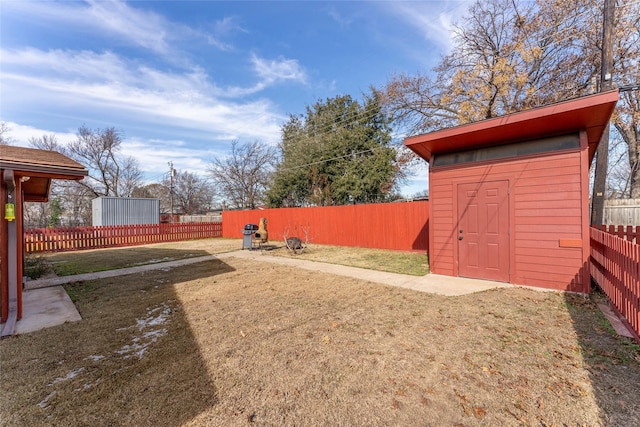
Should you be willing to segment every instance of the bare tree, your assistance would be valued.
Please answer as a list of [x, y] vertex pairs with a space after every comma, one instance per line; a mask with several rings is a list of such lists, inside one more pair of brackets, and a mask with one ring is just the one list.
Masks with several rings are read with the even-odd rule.
[[12, 138], [7, 135], [10, 133], [11, 129], [7, 122], [2, 121], [1, 123], [0, 121], [0, 145], [11, 145], [12, 142]]
[[[408, 133], [418, 133], [458, 125], [514, 112], [595, 92], [600, 71], [600, 59], [602, 47], [602, 6], [600, 0], [541, 0], [534, 2], [511, 0], [481, 0], [472, 5], [467, 15], [455, 29], [455, 46], [433, 71], [412, 75], [395, 75], [385, 86], [383, 103], [395, 120]], [[617, 1], [617, 11], [615, 20], [614, 83], [619, 86], [637, 84], [640, 79], [640, 31], [640, 3]], [[640, 198], [640, 91], [629, 90], [623, 93], [612, 121], [627, 145], [631, 176], [629, 188], [631, 196]]]
[[640, 200], [640, 90], [637, 86], [640, 82], [640, 4], [636, 2], [621, 3], [617, 5], [614, 42], [614, 81], [621, 87], [635, 86], [635, 90], [626, 90], [622, 92], [612, 122], [627, 147], [627, 156], [629, 176], [628, 196]]
[[435, 77], [430, 73], [394, 76], [386, 86], [384, 103], [397, 120], [413, 133], [453, 126], [506, 114], [585, 93], [589, 90], [589, 84], [595, 72], [593, 67], [580, 67], [582, 51], [574, 41], [582, 26], [578, 25], [581, 14], [590, 7], [582, 1], [575, 1], [570, 14], [566, 10], [507, 0], [477, 1], [471, 6], [462, 24], [455, 27], [455, 46], [450, 54], [444, 57], [435, 69]]
[[122, 140], [120, 132], [113, 128], [91, 130], [83, 125], [78, 131], [77, 138], [67, 148], [69, 155], [77, 161], [85, 165], [89, 170], [89, 178], [81, 181], [98, 196], [106, 196], [127, 197], [135, 187], [139, 185], [141, 174], [138, 163], [132, 157], [124, 158], [119, 156]]
[[209, 165], [208, 169], [213, 182], [218, 192], [227, 202], [233, 208], [253, 209], [264, 202], [266, 190], [277, 158], [276, 149], [265, 145], [257, 141], [241, 144], [237, 141], [233, 141], [229, 155], [222, 159], [216, 158]]
[[59, 144], [55, 135], [56, 134], [50, 134], [48, 135], [44, 135], [39, 138], [33, 137], [29, 138], [29, 143], [32, 147], [43, 150], [63, 152], [64, 148], [61, 144]]
[[60, 225], [71, 226], [77, 226], [91, 224], [92, 218], [92, 206], [91, 201], [94, 194], [74, 181], [61, 181], [53, 180], [49, 197], [49, 202], [42, 203], [38, 202], [31, 202], [25, 203], [25, 223], [27, 227], [45, 227], [51, 225], [51, 218], [54, 211], [51, 201], [56, 200], [57, 206], [62, 209], [62, 215], [59, 220]]
[[65, 210], [66, 224], [70, 226], [88, 225], [92, 224], [92, 204], [91, 202], [94, 197], [93, 192], [86, 187], [81, 185], [75, 181], [64, 181], [57, 184], [52, 193], [57, 195], [61, 201], [62, 205]]
[[48, 226], [50, 215], [50, 208], [48, 203], [34, 203], [28, 202], [24, 204], [24, 228], [43, 228]]
[[119, 132], [113, 128], [92, 130], [84, 126], [79, 128], [76, 140], [67, 145], [59, 143], [54, 134], [44, 135], [39, 138], [29, 138], [30, 145], [39, 149], [57, 151], [79, 162], [88, 169], [89, 175], [84, 180], [76, 182], [58, 182], [54, 180], [51, 191], [52, 198], [57, 197], [64, 210], [66, 223], [70, 225], [89, 224], [91, 220], [92, 209], [91, 202], [93, 198], [101, 196], [131, 197], [135, 188], [140, 186], [142, 176], [142, 172], [137, 161], [131, 157], [124, 157], [119, 154], [122, 140]]
[[119, 154], [121, 149], [122, 139], [120, 132], [114, 128], [100, 129], [93, 130], [83, 126], [78, 129], [77, 139], [66, 145], [60, 144], [54, 135], [45, 135], [40, 138], [30, 138], [30, 144], [35, 148], [58, 151], [77, 161], [87, 168], [89, 172], [88, 177], [78, 183], [93, 193], [94, 197], [103, 196], [130, 197], [134, 189], [141, 184], [142, 172], [137, 161], [131, 157], [124, 157]]
[[[204, 179], [195, 174], [185, 171], [182, 172], [178, 171], [173, 178], [173, 187], [174, 209], [177, 212], [189, 215], [207, 213], [211, 208], [213, 197], [213, 190], [211, 185]], [[168, 178], [163, 183], [164, 188], [169, 188]]]
[[145, 198], [156, 198], [160, 200], [160, 209], [162, 213], [169, 213], [171, 205], [170, 198], [170, 189], [169, 180], [167, 179], [160, 183], [156, 183], [148, 184], [144, 186], [135, 188], [132, 194], [132, 197]]
[[121, 197], [132, 197], [134, 189], [139, 186], [142, 181], [143, 173], [139, 166], [139, 162], [133, 157], [127, 157], [120, 160], [120, 175], [117, 181], [117, 194]]

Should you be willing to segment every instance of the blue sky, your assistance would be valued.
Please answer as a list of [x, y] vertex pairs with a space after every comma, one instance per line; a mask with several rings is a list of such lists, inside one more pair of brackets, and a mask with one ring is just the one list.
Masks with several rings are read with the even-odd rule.
[[[451, 25], [463, 15], [470, 1], [336, 1], [322, 2], [300, 1], [47, 1], [1, 0], [0, 5], [0, 119], [9, 123], [14, 144], [28, 146], [28, 138], [54, 134], [62, 144], [73, 139], [80, 125], [96, 128], [114, 127], [124, 133], [123, 153], [137, 158], [149, 182], [159, 182], [168, 171], [167, 162], [172, 161], [176, 169], [204, 174], [210, 159], [226, 155], [233, 140], [244, 142], [256, 140], [276, 146], [282, 126], [291, 114], [299, 114], [315, 101], [347, 93], [358, 100], [372, 86], [381, 86], [395, 73], [412, 73], [431, 69], [451, 47]], [[407, 196], [426, 188], [426, 166], [401, 189]]]

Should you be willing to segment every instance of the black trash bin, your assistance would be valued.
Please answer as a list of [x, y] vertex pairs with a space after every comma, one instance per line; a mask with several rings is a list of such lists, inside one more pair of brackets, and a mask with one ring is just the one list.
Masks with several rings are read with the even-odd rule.
[[253, 236], [258, 229], [258, 225], [254, 224], [245, 224], [243, 231], [242, 229], [243, 236], [243, 240], [242, 249], [246, 248], [250, 250], [252, 249], [252, 246]]

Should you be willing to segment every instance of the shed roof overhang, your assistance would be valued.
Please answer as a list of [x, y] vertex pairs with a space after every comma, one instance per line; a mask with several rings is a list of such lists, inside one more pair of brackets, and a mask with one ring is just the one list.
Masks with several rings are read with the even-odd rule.
[[455, 152], [500, 145], [508, 143], [561, 135], [585, 130], [587, 134], [589, 154], [590, 163], [618, 100], [618, 91], [614, 90], [507, 115], [429, 133], [406, 138], [404, 144], [425, 160], [430, 161], [433, 154]]
[[15, 146], [0, 146], [0, 169], [13, 171], [15, 178], [22, 178], [22, 189], [24, 193], [24, 201], [35, 202], [46, 202], [48, 198], [52, 179], [71, 180], [79, 180], [84, 178], [88, 173], [84, 166], [55, 151], [42, 150]]

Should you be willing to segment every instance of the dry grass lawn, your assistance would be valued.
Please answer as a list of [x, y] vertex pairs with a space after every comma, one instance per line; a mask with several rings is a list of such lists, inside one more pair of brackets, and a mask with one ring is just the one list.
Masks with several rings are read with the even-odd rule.
[[188, 241], [163, 243], [138, 246], [104, 249], [89, 250], [70, 252], [48, 253], [34, 256], [41, 256], [49, 263], [57, 276], [64, 276], [130, 267], [209, 255], [237, 250], [241, 248], [241, 241], [237, 239], [227, 239], [217, 238]]
[[416, 275], [420, 276], [429, 273], [428, 258], [424, 253], [390, 251], [386, 250], [349, 247], [342, 247], [327, 245], [311, 245], [299, 254], [294, 254], [288, 250], [283, 242], [278, 242], [273, 245], [273, 249], [266, 250], [262, 253], [274, 256], [293, 257], [301, 259], [372, 269], [402, 274]]
[[640, 347], [612, 333], [592, 300], [577, 296], [515, 288], [490, 291], [461, 297], [444, 297], [265, 263], [232, 258], [148, 273], [70, 284], [68, 288], [84, 320], [0, 341], [1, 378], [0, 418], [2, 425], [31, 426], [117, 426], [374, 425], [474, 426], [640, 426]]
[[[222, 253], [240, 250], [242, 246], [242, 239], [230, 239], [217, 238], [188, 241], [164, 243], [119, 248], [53, 253], [38, 255], [49, 263], [57, 276], [63, 276], [115, 269]], [[271, 242], [260, 252], [271, 256], [294, 257], [300, 259], [325, 262], [411, 275], [424, 275], [428, 273], [428, 259], [425, 253], [404, 252], [374, 249], [342, 247], [326, 245], [312, 245], [299, 254], [294, 254], [286, 249], [284, 242]]]

